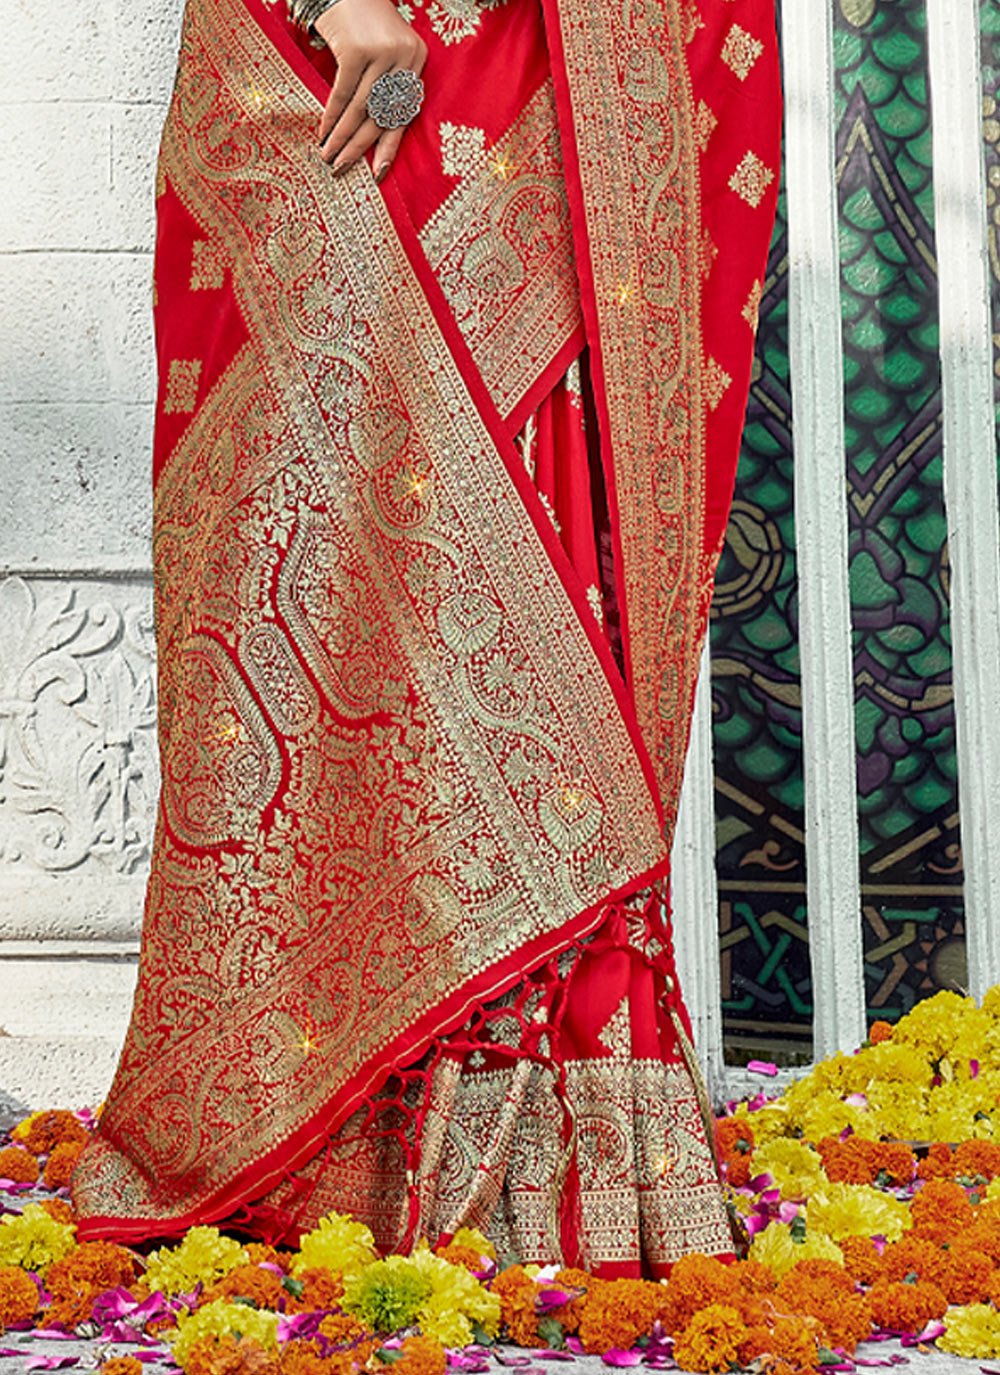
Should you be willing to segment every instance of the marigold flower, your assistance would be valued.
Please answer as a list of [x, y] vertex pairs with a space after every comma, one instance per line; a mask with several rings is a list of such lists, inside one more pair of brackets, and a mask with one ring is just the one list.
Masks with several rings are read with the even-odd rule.
[[36, 1157], [26, 1149], [20, 1146], [9, 1146], [0, 1150], [0, 1179], [5, 1179], [16, 1183], [35, 1184], [39, 1177], [39, 1166]]
[[820, 1232], [835, 1241], [850, 1235], [870, 1236], [881, 1235], [890, 1240], [897, 1240], [911, 1224], [910, 1212], [904, 1203], [888, 1196], [869, 1186], [859, 1186], [844, 1184], [832, 1184], [811, 1196], [806, 1206], [805, 1215], [808, 1230]]
[[167, 1335], [175, 1359], [185, 1370], [189, 1369], [187, 1362], [195, 1347], [204, 1341], [246, 1338], [256, 1347], [271, 1351], [276, 1350], [278, 1315], [225, 1300], [217, 1300], [189, 1314], [182, 1310], [178, 1316], [176, 1329]]
[[727, 1302], [732, 1284], [731, 1271], [719, 1261], [702, 1255], [692, 1254], [683, 1257], [672, 1267], [666, 1287], [664, 1310], [662, 1320], [668, 1333], [675, 1335], [685, 1329], [699, 1310]]
[[501, 1322], [510, 1340], [519, 1346], [530, 1347], [538, 1345], [541, 1339], [538, 1328], [538, 1316], [536, 1308], [537, 1285], [520, 1264], [505, 1268], [491, 1283], [491, 1292], [499, 1299], [501, 1311]]
[[50, 1264], [67, 1254], [75, 1245], [75, 1227], [57, 1221], [37, 1204], [28, 1203], [20, 1215], [11, 1214], [0, 1217], [0, 1265], [18, 1265], [27, 1270], [35, 1270], [44, 1274]]
[[[871, 1312], [865, 1296], [842, 1287], [840, 1281], [833, 1281], [828, 1272], [810, 1274], [804, 1266], [797, 1266], [781, 1280], [776, 1296], [777, 1302], [786, 1308], [814, 1318], [818, 1321], [824, 1345], [852, 1352], [858, 1343], [871, 1334]], [[849, 1286], [849, 1277], [841, 1271]]]
[[137, 1358], [130, 1356], [117, 1356], [104, 1361], [99, 1368], [99, 1375], [144, 1375], [144, 1365]]
[[280, 1347], [280, 1367], [281, 1375], [331, 1375], [333, 1365], [321, 1354], [319, 1345], [315, 1340], [291, 1339]]
[[938, 1286], [926, 1281], [911, 1283], [881, 1280], [874, 1285], [868, 1295], [873, 1321], [879, 1327], [893, 1331], [919, 1334], [930, 1320], [942, 1318], [948, 1306], [948, 1298]]
[[280, 1375], [281, 1367], [277, 1354], [250, 1338], [225, 1335], [220, 1337], [209, 1336], [193, 1343], [179, 1362], [186, 1375]]
[[491, 1337], [497, 1333], [500, 1320], [500, 1301], [464, 1268], [450, 1265], [426, 1248], [419, 1248], [407, 1259], [432, 1285], [431, 1295], [421, 1307], [418, 1317], [422, 1335], [439, 1341], [446, 1348], [465, 1346], [472, 1342], [474, 1325]]
[[929, 1180], [923, 1184], [910, 1203], [910, 1213], [913, 1229], [917, 1235], [932, 1236], [936, 1239], [946, 1241], [958, 1236], [962, 1231], [971, 1227], [975, 1220], [974, 1209], [962, 1187], [954, 1182], [942, 1180]]
[[355, 1313], [370, 1331], [393, 1333], [414, 1324], [421, 1309], [432, 1293], [433, 1287], [428, 1277], [420, 1273], [405, 1256], [394, 1255], [382, 1260], [368, 1264], [346, 1283], [343, 1307], [349, 1312]]
[[69, 1298], [81, 1291], [91, 1291], [94, 1297], [110, 1288], [130, 1285], [136, 1276], [137, 1264], [132, 1252], [117, 1244], [101, 1241], [82, 1243], [50, 1266], [46, 1274], [46, 1286], [57, 1299]]
[[495, 1262], [498, 1258], [495, 1246], [478, 1228], [460, 1227], [452, 1237], [452, 1244], [466, 1247]]
[[411, 1336], [404, 1340], [401, 1349], [403, 1354], [401, 1358], [394, 1362], [393, 1369], [396, 1375], [445, 1375], [447, 1364], [445, 1349], [440, 1343], [423, 1336]]
[[245, 1246], [249, 1263], [254, 1265], [269, 1264], [278, 1265], [284, 1272], [288, 1273], [293, 1257], [293, 1252], [281, 1251], [268, 1244], [260, 1242], [248, 1242]]
[[65, 1110], [51, 1110], [32, 1114], [16, 1126], [11, 1133], [12, 1140], [24, 1146], [35, 1155], [48, 1155], [57, 1145], [72, 1142], [85, 1144], [89, 1137], [89, 1132], [72, 1112]]
[[452, 1265], [460, 1265], [475, 1274], [483, 1272], [485, 1256], [473, 1248], [452, 1242], [447, 1246], [437, 1248], [434, 1253]]
[[893, 1031], [892, 1025], [884, 1020], [878, 1020], [873, 1023], [869, 1029], [868, 1038], [870, 1044], [875, 1045], [891, 1040]]
[[55, 1297], [38, 1319], [37, 1325], [41, 1327], [60, 1326], [71, 1329], [91, 1320], [93, 1307], [98, 1292], [89, 1286], [84, 1287]]
[[714, 1303], [696, 1312], [674, 1343], [673, 1357], [681, 1369], [700, 1372], [726, 1371], [737, 1364], [741, 1345], [746, 1339], [747, 1329], [737, 1310], [729, 1305]]
[[948, 1255], [932, 1242], [911, 1233], [886, 1247], [881, 1258], [882, 1277], [890, 1281], [903, 1281], [912, 1276], [919, 1280], [935, 1283], [942, 1287]]
[[949, 1249], [952, 1254], [970, 1250], [986, 1255], [995, 1267], [1000, 1265], [1000, 1227], [986, 1218], [980, 1219], [978, 1215], [983, 1209], [977, 1208], [977, 1219], [972, 1227], [955, 1238], [949, 1244]]
[[785, 1198], [803, 1199], [827, 1183], [823, 1160], [818, 1153], [804, 1142], [790, 1139], [775, 1139], [765, 1144], [754, 1153], [753, 1166], [755, 1174], [765, 1173], [771, 1176], [774, 1184]]
[[331, 1213], [321, 1219], [317, 1226], [301, 1238], [298, 1253], [292, 1263], [292, 1274], [297, 1275], [306, 1269], [324, 1267], [348, 1280], [377, 1260], [373, 1237], [369, 1228], [348, 1215]]
[[913, 1181], [916, 1166], [913, 1152], [902, 1143], [875, 1141], [854, 1135], [843, 1141], [825, 1137], [818, 1145], [827, 1176], [832, 1182], [856, 1184], [889, 1184], [901, 1186]]
[[917, 1171], [918, 1178], [926, 1180], [935, 1179], [953, 1179], [955, 1172], [953, 1165], [953, 1151], [951, 1146], [942, 1142], [935, 1142], [930, 1147], [925, 1157], [918, 1162]]
[[981, 1360], [1000, 1358], [1000, 1312], [987, 1304], [977, 1304], [965, 1307], [956, 1307], [946, 1314], [946, 1331], [937, 1341], [937, 1348], [957, 1355]]
[[842, 1239], [839, 1244], [841, 1250], [846, 1271], [855, 1282], [867, 1285], [874, 1284], [883, 1274], [881, 1255], [871, 1238], [856, 1236], [851, 1236]]
[[247, 1264], [234, 1267], [204, 1290], [199, 1301], [200, 1306], [223, 1298], [251, 1300], [260, 1308], [278, 1310], [281, 1303], [289, 1297], [289, 1291], [283, 1286], [283, 1277], [258, 1265]]
[[28, 1321], [33, 1318], [39, 1305], [39, 1292], [35, 1283], [25, 1271], [19, 1267], [0, 1264], [0, 1332], [14, 1324]]
[[808, 1318], [779, 1317], [773, 1323], [750, 1328], [746, 1339], [740, 1344], [739, 1355], [740, 1366], [748, 1366], [754, 1361], [760, 1361], [761, 1369], [776, 1375], [777, 1369], [804, 1373], [819, 1368], [818, 1348], [815, 1335], [816, 1321]]
[[955, 1152], [954, 1159], [954, 1175], [991, 1180], [1000, 1174], [1000, 1144], [994, 1142], [981, 1140], [967, 1140], [960, 1143]]
[[325, 1267], [314, 1267], [303, 1270], [293, 1278], [302, 1286], [301, 1294], [290, 1293], [285, 1305], [289, 1312], [303, 1312], [334, 1308], [340, 1304], [344, 1293], [344, 1284], [342, 1278]]
[[324, 1317], [319, 1328], [320, 1333], [330, 1341], [338, 1345], [354, 1346], [367, 1335], [365, 1327], [354, 1314], [332, 1313]]
[[735, 1267], [730, 1267], [730, 1272], [743, 1292], [749, 1295], [766, 1295], [774, 1292], [778, 1280], [771, 1269], [753, 1258], [748, 1258]]
[[979, 1303], [986, 1298], [993, 1273], [993, 1264], [988, 1257], [973, 1251], [960, 1250], [947, 1252], [939, 1282], [950, 1303], [958, 1305]]
[[39, 1207], [53, 1219], [65, 1225], [76, 1227], [76, 1215], [71, 1206], [65, 1199], [57, 1198], [46, 1198], [39, 1201]]
[[73, 1171], [84, 1149], [84, 1143], [68, 1141], [55, 1146], [49, 1156], [44, 1169], [43, 1180], [46, 1187], [53, 1190], [69, 1187]]
[[247, 1264], [248, 1256], [246, 1251], [235, 1239], [223, 1235], [216, 1227], [197, 1226], [190, 1229], [177, 1247], [156, 1249], [149, 1255], [143, 1281], [144, 1288], [149, 1294], [158, 1290], [170, 1295], [190, 1292], [199, 1282], [209, 1285], [233, 1268]]
[[620, 1279], [611, 1281], [592, 1280], [588, 1289], [578, 1332], [585, 1351], [592, 1353], [602, 1353], [614, 1348], [628, 1349], [641, 1337], [650, 1333], [654, 1324], [667, 1310], [667, 1295], [661, 1285], [641, 1280]]
[[772, 1222], [767, 1228], [755, 1236], [750, 1247], [750, 1258], [766, 1266], [779, 1278], [796, 1263], [809, 1259], [822, 1259], [842, 1263], [842, 1254], [838, 1244], [822, 1233], [808, 1232], [802, 1242], [793, 1241], [789, 1224]]

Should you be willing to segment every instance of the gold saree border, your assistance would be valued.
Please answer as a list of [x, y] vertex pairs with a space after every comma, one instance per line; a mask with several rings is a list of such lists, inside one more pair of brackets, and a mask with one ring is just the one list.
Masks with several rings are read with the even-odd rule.
[[702, 217], [695, 106], [685, 52], [687, 25], [679, 0], [592, 0], [570, 5], [544, 0], [577, 242], [577, 255], [617, 543], [616, 563], [627, 671], [639, 722], [657, 773], [668, 836], [672, 831], [683, 775], [692, 704], [714, 570], [702, 547], [706, 491], [705, 401], [701, 335]]

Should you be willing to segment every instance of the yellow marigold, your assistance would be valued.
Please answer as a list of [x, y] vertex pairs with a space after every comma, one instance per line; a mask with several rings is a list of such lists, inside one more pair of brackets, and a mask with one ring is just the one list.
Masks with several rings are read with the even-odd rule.
[[854, 1105], [846, 1103], [841, 1097], [830, 1091], [821, 1091], [812, 1096], [803, 1103], [799, 1118], [799, 1126], [807, 1140], [816, 1141], [825, 1136], [836, 1136], [849, 1127], [856, 1130], [863, 1116], [862, 1110]]
[[146, 1271], [143, 1278], [145, 1288], [151, 1293], [158, 1290], [170, 1295], [189, 1292], [199, 1283], [210, 1284], [232, 1269], [247, 1263], [247, 1252], [235, 1239], [225, 1236], [216, 1227], [198, 1226], [190, 1229], [177, 1247], [154, 1250], [148, 1258]]
[[873, 1046], [859, 1056], [864, 1063], [867, 1079], [865, 1090], [874, 1082], [891, 1082], [929, 1089], [934, 1077], [934, 1066], [930, 1057], [917, 1046], [893, 1041]]
[[758, 1146], [769, 1140], [786, 1135], [792, 1125], [788, 1106], [781, 1098], [751, 1113], [738, 1109], [734, 1116], [738, 1120], [746, 1120], [752, 1128], [754, 1140]]
[[17, 1265], [26, 1270], [36, 1270], [44, 1274], [50, 1264], [68, 1254], [75, 1246], [75, 1227], [55, 1220], [38, 1204], [28, 1203], [20, 1215], [7, 1214], [0, 1218], [0, 1265]]
[[981, 1007], [983, 1011], [988, 1013], [993, 1018], [1000, 1019], [1000, 983], [992, 986], [984, 995], [981, 1002]]
[[32, 1184], [36, 1183], [39, 1177], [39, 1166], [36, 1157], [26, 1149], [20, 1146], [9, 1146], [0, 1150], [0, 1179], [10, 1180], [17, 1183]]
[[206, 1339], [245, 1338], [266, 1350], [276, 1350], [277, 1344], [278, 1314], [257, 1310], [245, 1305], [222, 1300], [217, 1300], [191, 1314], [181, 1310], [175, 1331], [164, 1334], [171, 1345], [174, 1357], [182, 1367], [193, 1348]]
[[963, 1021], [979, 1012], [973, 999], [947, 990], [919, 1002], [897, 1023], [893, 1037], [894, 1041], [914, 1045], [938, 1061], [946, 1056], [960, 1033]]
[[801, 1141], [790, 1139], [776, 1139], [769, 1142], [755, 1152], [753, 1159], [753, 1174], [768, 1173], [784, 1198], [804, 1199], [827, 1183], [822, 1161], [817, 1152]]
[[133, 1356], [117, 1356], [103, 1362], [99, 1368], [99, 1375], [143, 1375], [144, 1371], [143, 1363]]
[[394, 1362], [392, 1368], [396, 1375], [445, 1375], [447, 1364], [445, 1349], [440, 1343], [425, 1336], [411, 1336], [404, 1340], [401, 1348], [402, 1356]]
[[954, 1308], [945, 1315], [946, 1331], [937, 1341], [937, 1348], [963, 1357], [979, 1359], [997, 1359], [1000, 1355], [1000, 1312], [986, 1304], [976, 1304]]
[[348, 1215], [331, 1213], [322, 1218], [315, 1229], [301, 1237], [298, 1253], [292, 1263], [292, 1274], [297, 1275], [309, 1268], [324, 1267], [346, 1279], [354, 1276], [377, 1259], [373, 1236], [369, 1228]]
[[753, 1239], [749, 1253], [750, 1258], [766, 1266], [779, 1278], [796, 1263], [807, 1260], [827, 1260], [839, 1264], [843, 1264], [843, 1257], [839, 1247], [828, 1235], [807, 1231], [805, 1237], [800, 1243], [793, 1240], [789, 1224], [773, 1222]]
[[674, 1344], [673, 1357], [681, 1369], [699, 1372], [727, 1371], [738, 1364], [740, 1346], [747, 1336], [747, 1328], [737, 1310], [728, 1305], [712, 1304], [694, 1315]]
[[52, 1190], [69, 1187], [72, 1174], [78, 1160], [84, 1149], [84, 1143], [68, 1141], [55, 1146], [49, 1156], [44, 1168], [43, 1181], [46, 1187]]
[[11, 1133], [12, 1140], [24, 1146], [35, 1155], [48, 1155], [57, 1145], [68, 1142], [85, 1143], [89, 1138], [89, 1132], [72, 1112], [65, 1110], [50, 1110], [32, 1114], [14, 1127]]
[[500, 1320], [500, 1301], [464, 1268], [451, 1265], [424, 1248], [418, 1248], [409, 1258], [418, 1271], [431, 1284], [432, 1292], [420, 1309], [418, 1317], [422, 1334], [438, 1341], [445, 1347], [458, 1347], [470, 1344], [473, 1339], [473, 1326], [480, 1328], [490, 1337], [496, 1336]]
[[0, 1334], [5, 1328], [17, 1323], [28, 1321], [33, 1318], [39, 1305], [39, 1293], [36, 1285], [27, 1273], [19, 1267], [5, 1265], [0, 1267]]
[[890, 1197], [869, 1186], [841, 1184], [830, 1184], [812, 1196], [806, 1206], [805, 1214], [808, 1231], [820, 1233], [836, 1241], [845, 1236], [885, 1236], [889, 1241], [898, 1240], [911, 1225], [910, 1213], [905, 1203]]

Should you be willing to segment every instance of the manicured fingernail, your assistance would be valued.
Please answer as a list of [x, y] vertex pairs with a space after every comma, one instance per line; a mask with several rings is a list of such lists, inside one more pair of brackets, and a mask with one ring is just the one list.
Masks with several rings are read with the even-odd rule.
[[391, 167], [391, 163], [386, 162], [379, 166], [375, 174], [375, 180], [376, 184], [381, 184]]
[[350, 169], [353, 164], [349, 161], [342, 162], [336, 161], [333, 165], [332, 170], [334, 175], [340, 176]]

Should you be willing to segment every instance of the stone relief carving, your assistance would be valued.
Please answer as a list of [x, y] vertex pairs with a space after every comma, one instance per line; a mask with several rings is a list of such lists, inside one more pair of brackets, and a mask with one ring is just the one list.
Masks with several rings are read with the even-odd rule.
[[141, 877], [147, 863], [159, 780], [155, 730], [155, 662], [151, 586], [137, 578], [119, 582], [10, 577], [0, 581], [0, 884], [37, 881], [40, 875]]

